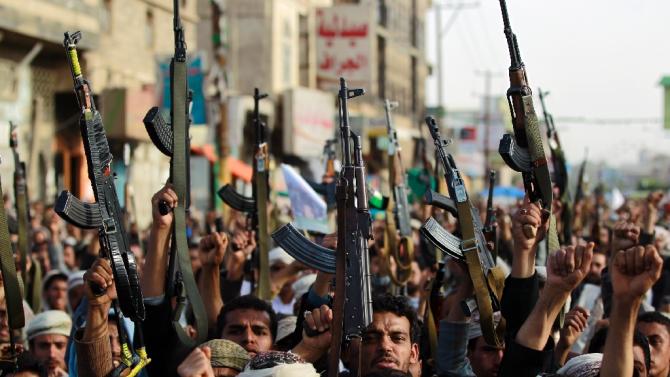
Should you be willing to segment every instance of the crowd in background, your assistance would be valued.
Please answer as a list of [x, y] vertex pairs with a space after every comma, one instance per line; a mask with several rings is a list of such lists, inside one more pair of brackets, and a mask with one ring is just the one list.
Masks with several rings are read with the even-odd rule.
[[[620, 208], [609, 208], [602, 195], [593, 194], [574, 205], [574, 224], [558, 224], [559, 229], [571, 225], [574, 237], [557, 251], [548, 254], [545, 240], [549, 223], [538, 205], [524, 200], [508, 208], [497, 208], [498, 243], [497, 262], [506, 272], [505, 286], [496, 319], [505, 325], [504, 346], [487, 345], [480, 326], [478, 313], [465, 313], [460, 302], [473, 296], [474, 288], [465, 265], [437, 250], [418, 231], [429, 214], [437, 218], [448, 231], [458, 234], [457, 219], [445, 212], [414, 202], [411, 221], [415, 246], [410, 275], [405, 285], [397, 288], [390, 276], [398, 265], [384, 245], [385, 218], [373, 220], [373, 238], [369, 242], [373, 292], [373, 322], [362, 336], [362, 376], [533, 376], [542, 375], [579, 376], [636, 376], [667, 377], [670, 373], [670, 205], [659, 191], [642, 200], [627, 200]], [[252, 295], [259, 275], [252, 258], [257, 243], [244, 214], [233, 211], [224, 220], [215, 212], [208, 213], [204, 220], [188, 219], [189, 256], [207, 312], [208, 341], [193, 350], [178, 343], [169, 317], [175, 302], [166, 295], [166, 274], [173, 214], [162, 215], [158, 209], [159, 200], [175, 207], [176, 195], [168, 184], [153, 196], [152, 227], [140, 230], [133, 224], [128, 229], [130, 248], [138, 265], [147, 318], [142, 325], [151, 363], [140, 373], [146, 376], [314, 376], [327, 371], [326, 359], [331, 341], [333, 276], [311, 270], [276, 246], [269, 253], [273, 300], [266, 302]], [[132, 335], [132, 321], [118, 321], [111, 307], [116, 295], [111, 265], [99, 255], [98, 230], [82, 230], [64, 222], [48, 204], [32, 203], [30, 233], [32, 256], [25, 262], [41, 266], [41, 302], [37, 309], [25, 302], [26, 326], [20, 333], [8, 331], [4, 290], [0, 290], [0, 341], [7, 346], [11, 336], [26, 348], [18, 360], [17, 376], [110, 376], [123, 357], [118, 325]], [[179, 320], [190, 335], [197, 332], [188, 308]], [[336, 235], [312, 235], [325, 247], [336, 248]], [[5, 200], [13, 241], [17, 238], [12, 202]], [[428, 320], [436, 324], [437, 348], [431, 350]], [[347, 375], [350, 365], [344, 351], [339, 375]], [[104, 295], [95, 295], [90, 284], [104, 287]], [[557, 220], [563, 208], [557, 199], [553, 211]], [[523, 230], [527, 225], [537, 229], [532, 237]], [[440, 268], [444, 273], [443, 280], [436, 280]]]

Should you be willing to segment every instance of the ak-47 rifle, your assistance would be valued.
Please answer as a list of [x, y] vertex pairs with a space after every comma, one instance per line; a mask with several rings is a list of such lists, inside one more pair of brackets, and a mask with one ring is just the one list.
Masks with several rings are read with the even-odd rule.
[[[500, 0], [500, 4], [504, 23], [504, 32], [506, 36], [511, 62], [509, 69], [510, 87], [507, 91], [507, 98], [511, 113], [514, 134], [504, 134], [499, 146], [499, 152], [503, 159], [513, 170], [521, 172], [526, 193], [530, 200], [539, 204], [542, 210], [542, 216], [544, 221], [550, 220], [548, 236], [548, 249], [551, 253], [560, 247], [555, 222], [551, 214], [553, 195], [553, 188], [542, 141], [542, 137], [537, 116], [534, 109], [532, 92], [527, 79], [526, 70], [521, 58], [516, 36], [511, 28], [505, 0]], [[535, 237], [536, 229], [528, 225], [524, 230], [527, 237]]]
[[348, 344], [351, 376], [359, 377], [361, 357], [360, 349], [362, 333], [372, 321], [371, 288], [369, 266], [368, 241], [371, 237], [371, 219], [368, 207], [365, 167], [363, 161], [360, 136], [355, 134], [350, 127], [346, 101], [364, 94], [364, 89], [348, 89], [345, 80], [341, 77], [339, 95], [340, 135], [343, 165], [339, 177], [337, 187], [337, 221], [338, 242], [336, 251], [319, 246], [307, 239], [289, 223], [273, 233], [272, 238], [294, 258], [312, 268], [336, 275], [335, 300], [333, 310], [334, 315], [332, 331], [332, 340], [329, 356], [329, 377], [338, 376], [340, 355], [343, 342]]
[[[411, 264], [414, 257], [414, 250], [408, 200], [406, 179], [400, 154], [401, 150], [396, 131], [392, 122], [391, 111], [398, 106], [398, 102], [391, 102], [387, 98], [384, 102], [388, 139], [389, 137], [388, 149], [389, 185], [393, 194], [392, 200], [387, 207], [386, 226], [386, 240], [385, 244], [387, 258], [393, 258], [397, 267], [396, 271], [389, 271], [389, 275], [394, 284], [399, 287], [404, 287], [410, 277]], [[400, 243], [395, 239], [399, 233]]]
[[[174, 217], [172, 227], [166, 289], [167, 297], [171, 298], [176, 297], [177, 304], [172, 313], [172, 326], [180, 343], [190, 348], [194, 348], [206, 339], [208, 322], [206, 311], [193, 274], [188, 249], [186, 220], [190, 206], [190, 151], [189, 128], [190, 124], [189, 107], [191, 97], [187, 81], [187, 58], [185, 37], [179, 14], [179, 1], [175, 0], [173, 25], [175, 49], [170, 65], [170, 124], [163, 118], [158, 107], [151, 108], [143, 120], [147, 132], [155, 146], [164, 154], [170, 158], [170, 181], [178, 198], [178, 204], [172, 209], [163, 201], [159, 203], [159, 210], [162, 215], [166, 215], [172, 210]], [[179, 322], [186, 303], [187, 298], [193, 313], [197, 335], [195, 339], [190, 337]]]
[[486, 216], [483, 231], [486, 239], [489, 244], [494, 246], [491, 251], [494, 256], [497, 256], [498, 250], [497, 225], [496, 212], [493, 203], [493, 192], [495, 184], [495, 171], [491, 170], [489, 173], [489, 188], [487, 201]]
[[335, 146], [337, 142], [337, 139], [328, 139], [325, 143], [323, 151], [323, 158], [325, 162], [325, 171], [321, 183], [319, 183], [308, 181], [309, 185], [319, 194], [324, 196], [327, 206], [328, 211], [335, 209], [337, 204], [335, 196], [336, 182], [335, 180], [336, 176], [335, 166], [336, 154]]
[[[431, 117], [427, 117], [426, 122], [435, 143], [439, 163], [443, 166], [447, 185], [450, 197], [455, 199], [457, 209], [461, 239], [450, 234], [432, 217], [422, 226], [421, 231], [436, 247], [466, 263], [475, 291], [476, 307], [479, 311], [482, 331], [486, 342], [491, 345], [498, 346], [503, 345], [504, 321], [496, 327], [493, 316], [494, 312], [500, 309], [500, 300], [504, 284], [504, 272], [497, 266], [492, 254], [487, 245], [478, 211], [471, 203], [462, 178], [451, 155], [446, 152], [445, 148], [449, 143], [442, 138], [435, 120]], [[470, 299], [463, 307], [470, 312], [474, 311], [475, 305]]]
[[561, 215], [561, 222], [562, 226], [561, 239], [561, 244], [570, 244], [572, 239], [572, 204], [568, 187], [568, 176], [566, 160], [554, 122], [553, 116], [547, 110], [545, 102], [545, 98], [550, 92], [544, 92], [538, 87], [539, 96], [547, 129], [547, 137], [552, 159], [552, 165], [554, 169], [554, 181], [559, 191], [560, 199], [562, 204]]
[[219, 197], [232, 208], [248, 214], [250, 221], [250, 229], [255, 230], [257, 249], [256, 257], [258, 261], [259, 279], [256, 289], [257, 296], [264, 300], [270, 300], [272, 296], [270, 284], [270, 275], [268, 254], [269, 250], [267, 204], [269, 193], [269, 155], [265, 132], [265, 125], [260, 116], [259, 104], [261, 99], [265, 98], [269, 95], [260, 92], [258, 88], [254, 88], [254, 100], [253, 121], [256, 134], [256, 148], [254, 156], [254, 166], [252, 182], [253, 189], [251, 198], [238, 194], [231, 185], [226, 184], [218, 192]]
[[[583, 225], [585, 222], [585, 207], [583, 203], [584, 195], [584, 181], [588, 150], [586, 150], [585, 154], [584, 159], [581, 164], [579, 169], [575, 191], [575, 195], [574, 200], [572, 206], [576, 214], [573, 222], [571, 225], [573, 230], [578, 229], [583, 233]], [[581, 237], [584, 234], [580, 234]], [[578, 212], [578, 207], [580, 209]]]
[[19, 355], [19, 350], [15, 346], [14, 330], [19, 330], [25, 326], [25, 320], [23, 306], [23, 299], [21, 289], [21, 284], [16, 272], [16, 268], [9, 231], [2, 190], [0, 184], [0, 271], [2, 272], [6, 306], [7, 310], [7, 321], [10, 333], [9, 339], [10, 343], [10, 348], [0, 359], [0, 375], [8, 375], [16, 369], [17, 358]]
[[12, 150], [14, 159], [14, 186], [16, 217], [18, 226], [18, 244], [19, 266], [24, 285], [24, 295], [26, 300], [35, 312], [39, 312], [41, 307], [41, 290], [42, 286], [41, 279], [42, 274], [40, 264], [32, 261], [30, 270], [27, 270], [27, 259], [31, 258], [31, 250], [28, 230], [30, 227], [30, 215], [25, 162], [21, 161], [18, 152], [18, 139], [17, 126], [12, 122], [10, 122], [10, 146]]
[[580, 166], [576, 187], [574, 202], [574, 205], [577, 206], [577, 204], [583, 200], [584, 196], [584, 182], [585, 170], [587, 162], [587, 153], [585, 153], [585, 157]]
[[[66, 32], [64, 42], [74, 84], [74, 89], [81, 114], [79, 125], [87, 159], [88, 173], [96, 203], [84, 203], [67, 191], [63, 191], [58, 198], [55, 207], [55, 212], [65, 220], [78, 227], [86, 229], [98, 229], [98, 233], [102, 256], [110, 260], [114, 278], [118, 299], [114, 301], [113, 307], [119, 319], [119, 335], [122, 345], [122, 363], [113, 373], [119, 376], [126, 369], [131, 369], [128, 375], [135, 376], [150, 362], [145, 349], [140, 323], [145, 319], [145, 310], [134, 255], [130, 250], [128, 238], [123, 226], [122, 213], [114, 183], [114, 174], [112, 170], [112, 159], [101, 116], [94, 103], [92, 89], [88, 81], [84, 78], [77, 54], [76, 45], [82, 37], [80, 31], [72, 34]], [[129, 337], [121, 324], [122, 314], [135, 323], [135, 356], [130, 352]], [[104, 288], [92, 286], [93, 293], [104, 294]]]

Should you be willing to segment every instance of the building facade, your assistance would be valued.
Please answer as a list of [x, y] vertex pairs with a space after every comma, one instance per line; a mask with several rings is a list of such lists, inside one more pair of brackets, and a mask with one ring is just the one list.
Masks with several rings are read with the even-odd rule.
[[[150, 220], [150, 197], [167, 179], [170, 161], [158, 152], [148, 138], [142, 120], [149, 107], [162, 104], [164, 89], [164, 67], [174, 50], [172, 27], [173, 15], [173, 0], [33, 0], [29, 1], [5, 0], [0, 8], [0, 71], [4, 71], [0, 76], [0, 133], [8, 132], [8, 121], [19, 124], [21, 153], [28, 166], [31, 199], [52, 203], [60, 190], [67, 189], [84, 200], [93, 200], [86, 168], [86, 160], [78, 127], [78, 111], [72, 87], [72, 79], [62, 44], [64, 31], [81, 30], [83, 37], [78, 46], [84, 74], [90, 81], [97, 107], [101, 110], [112, 152], [121, 201], [125, 205], [126, 179], [132, 196], [128, 203], [134, 211], [139, 226], [147, 226]], [[197, 0], [179, 0], [189, 54], [197, 55]], [[6, 142], [0, 142], [0, 151], [4, 161], [10, 161]], [[3, 163], [0, 172], [4, 178], [14, 167]], [[124, 149], [130, 151], [130, 161], [123, 162]], [[126, 171], [127, 162], [133, 171]]]

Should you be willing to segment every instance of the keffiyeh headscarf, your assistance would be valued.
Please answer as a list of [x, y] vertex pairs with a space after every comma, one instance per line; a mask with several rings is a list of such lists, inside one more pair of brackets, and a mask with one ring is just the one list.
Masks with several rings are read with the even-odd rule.
[[291, 377], [295, 376], [308, 377], [318, 377], [320, 376], [311, 364], [307, 363], [299, 356], [295, 354], [287, 352], [272, 351], [259, 354], [251, 360], [244, 370], [238, 377]]
[[599, 377], [603, 353], [588, 353], [572, 358], [561, 368], [556, 372], [562, 376], [571, 377]]

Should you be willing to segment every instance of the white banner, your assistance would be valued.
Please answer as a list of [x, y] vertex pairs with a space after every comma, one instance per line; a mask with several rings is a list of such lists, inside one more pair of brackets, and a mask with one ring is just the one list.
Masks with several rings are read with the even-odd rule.
[[285, 164], [281, 164], [282, 171], [291, 203], [291, 208], [295, 226], [299, 229], [303, 229], [327, 234], [331, 232], [328, 222], [326, 202], [321, 197], [302, 177], [293, 167]]
[[339, 78], [344, 77], [350, 87], [360, 86], [369, 87], [371, 76], [371, 50], [373, 34], [370, 25], [372, 25], [371, 8], [366, 4], [361, 5], [339, 5], [327, 8], [319, 8], [316, 12], [316, 23], [317, 85], [321, 89], [330, 91], [339, 87]]

